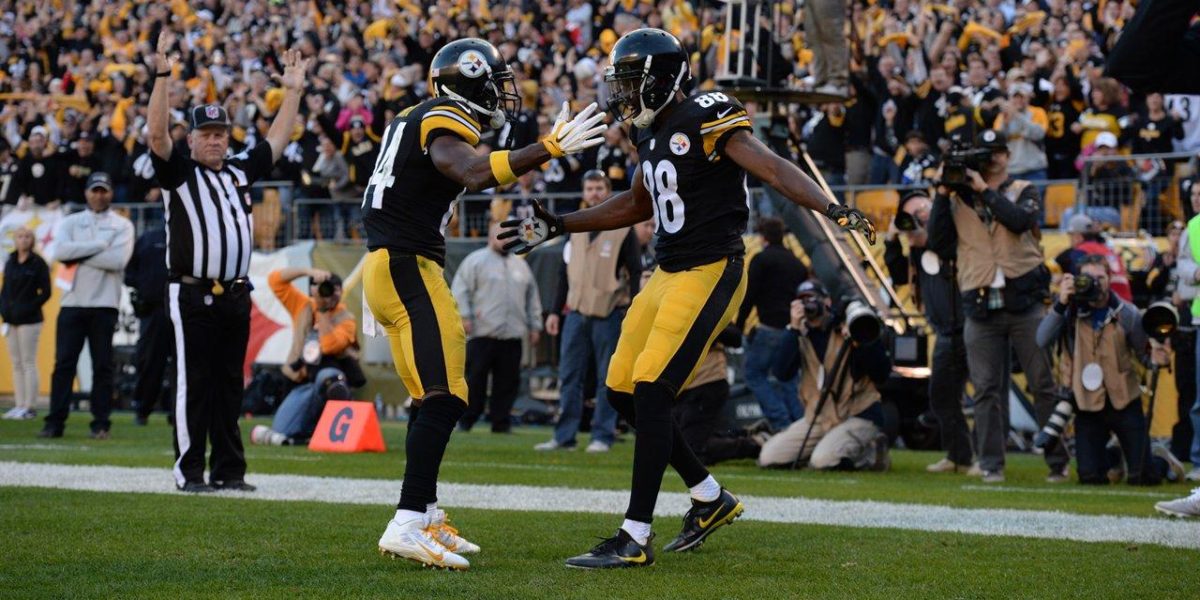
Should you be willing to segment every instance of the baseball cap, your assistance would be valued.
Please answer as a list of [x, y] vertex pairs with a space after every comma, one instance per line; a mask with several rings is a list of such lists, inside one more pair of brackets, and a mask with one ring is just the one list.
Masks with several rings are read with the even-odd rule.
[[365, 128], [366, 124], [364, 119], [360, 116], [355, 116], [350, 119], [349, 124], [350, 129], [358, 128]]
[[1010, 85], [1009, 96], [1011, 97], [1019, 94], [1028, 97], [1033, 96], [1033, 88], [1031, 84], [1020, 82], [1022, 83], [1014, 83]]
[[1087, 233], [1094, 230], [1094, 222], [1088, 215], [1082, 214], [1078, 214], [1071, 217], [1067, 224], [1066, 233]]
[[102, 187], [109, 191], [113, 190], [111, 178], [107, 173], [100, 171], [96, 171], [90, 175], [87, 181], [85, 189], [90, 190], [96, 187]]
[[1118, 147], [1118, 142], [1117, 137], [1112, 132], [1105, 131], [1098, 134], [1095, 139], [1094, 144], [1097, 148], [1101, 147], [1116, 148]]
[[215, 104], [207, 104], [194, 107], [191, 112], [190, 126], [192, 130], [210, 126], [218, 126], [230, 128], [231, 124], [226, 110], [222, 106]]
[[37, 135], [40, 135], [44, 137], [48, 136], [47, 129], [43, 126], [39, 125], [32, 128], [30, 132], [30, 137]]
[[796, 296], [815, 295], [823, 297], [828, 297], [829, 295], [826, 289], [819, 281], [813, 280], [806, 280], [797, 287]]
[[1007, 149], [1007, 139], [1005, 133], [989, 129], [983, 131], [977, 136], [976, 145], [982, 148], [997, 149]]

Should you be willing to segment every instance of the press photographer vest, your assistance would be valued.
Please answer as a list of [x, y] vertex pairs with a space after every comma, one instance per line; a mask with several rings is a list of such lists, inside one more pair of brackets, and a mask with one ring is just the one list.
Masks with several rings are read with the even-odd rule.
[[[822, 393], [822, 385], [827, 385], [832, 389], [838, 388], [837, 382], [830, 380], [835, 374], [837, 356], [843, 344], [849, 343], [838, 329], [831, 333], [823, 361], [819, 359], [811, 342], [806, 336], [799, 337], [800, 351], [804, 361], [801, 370], [802, 374], [799, 387], [800, 399], [805, 407], [806, 418], [812, 418]], [[864, 411], [882, 398], [870, 377], [852, 378], [850, 365], [846, 364], [842, 369], [842, 375], [846, 379], [838, 395], [827, 400], [820, 414], [815, 417], [816, 423], [827, 431]], [[852, 360], [848, 351], [845, 361]]]
[[622, 268], [618, 278], [617, 271], [618, 258], [626, 237], [632, 233], [630, 227], [617, 230], [601, 232], [593, 240], [588, 232], [570, 235], [570, 255], [567, 265], [568, 287], [567, 304], [575, 311], [585, 316], [603, 318], [608, 317], [616, 307], [629, 305], [630, 301], [629, 272]]
[[[964, 292], [992, 286], [997, 268], [1002, 269], [1006, 282], [1032, 271], [1043, 262], [1043, 254], [1034, 228], [1019, 234], [1006, 228], [993, 218], [990, 224], [985, 222], [975, 209], [956, 198], [952, 205], [952, 214], [957, 233], [957, 268], [959, 289]], [[1031, 184], [1025, 180], [1014, 180], [1001, 193], [1009, 201], [1015, 203], [1023, 190]]]
[[[1071, 368], [1071, 383], [1078, 410], [1088, 412], [1097, 412], [1104, 409], [1106, 395], [1115, 409], [1123, 409], [1140, 396], [1140, 379], [1134, 364], [1134, 358], [1127, 344], [1125, 332], [1120, 326], [1118, 313], [1114, 310], [1099, 332], [1078, 318], [1075, 325], [1074, 350]], [[1102, 384], [1096, 391], [1090, 391], [1085, 388], [1082, 381], [1083, 369], [1090, 363], [1098, 363], [1103, 374]]]

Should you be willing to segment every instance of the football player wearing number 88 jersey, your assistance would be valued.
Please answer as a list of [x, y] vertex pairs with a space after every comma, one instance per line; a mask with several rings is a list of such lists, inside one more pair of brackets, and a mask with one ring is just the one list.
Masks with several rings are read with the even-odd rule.
[[637, 429], [631, 496], [624, 522], [618, 532], [586, 553], [567, 560], [568, 567], [599, 568], [645, 566], [653, 563], [651, 520], [665, 468], [670, 463], [691, 490], [693, 506], [685, 516], [681, 533], [663, 549], [682, 552], [699, 546], [712, 532], [741, 515], [743, 504], [716, 482], [687, 446], [671, 419], [671, 401], [689, 382], [717, 334], [734, 319], [745, 292], [742, 235], [747, 227], [747, 171], [800, 206], [824, 213], [844, 228], [859, 231], [874, 243], [874, 228], [861, 212], [832, 203], [822, 190], [793, 164], [775, 154], [750, 134], [750, 118], [737, 100], [721, 91], [686, 96], [679, 90], [688, 77], [688, 57], [676, 38], [658, 29], [641, 29], [625, 34], [612, 48], [605, 78], [611, 90], [610, 109], [619, 120], [632, 122], [640, 163], [631, 190], [617, 194], [597, 206], [558, 217], [535, 205], [535, 216], [505, 223], [501, 237], [514, 238], [507, 246], [520, 253], [563, 233], [617, 229], [655, 217], [658, 238], [656, 253], [660, 267], [629, 307], [607, 375], [608, 401]]
[[402, 112], [386, 127], [379, 156], [362, 201], [369, 253], [364, 262], [363, 277], [366, 305], [388, 336], [397, 372], [418, 408], [409, 420], [404, 481], [396, 513], [378, 543], [382, 553], [436, 567], [465, 570], [470, 564], [461, 554], [479, 551], [479, 547], [458, 536], [436, 505], [436, 486], [440, 464], [451, 433], [466, 406], [467, 388], [464, 378], [465, 332], [456, 304], [443, 275], [445, 245], [443, 230], [455, 200], [465, 188], [474, 191], [514, 182], [518, 176], [555, 157], [581, 152], [603, 142], [603, 114], [593, 104], [571, 119], [566, 103], [550, 134], [540, 142], [517, 150], [478, 154], [475, 149], [483, 124], [497, 129], [514, 116], [518, 103], [512, 74], [497, 49], [481, 39], [464, 39], [447, 44], [432, 58], [429, 82], [435, 97]]

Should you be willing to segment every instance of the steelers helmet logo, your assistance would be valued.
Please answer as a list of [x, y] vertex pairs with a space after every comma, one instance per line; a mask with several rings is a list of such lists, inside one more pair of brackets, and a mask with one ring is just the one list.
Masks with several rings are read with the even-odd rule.
[[686, 134], [678, 132], [673, 134], [669, 141], [669, 146], [673, 154], [682, 156], [688, 152], [690, 148], [690, 141]]
[[481, 53], [473, 49], [462, 54], [459, 59], [459, 68], [461, 73], [469, 78], [477, 78], [483, 74], [488, 70], [486, 61]]

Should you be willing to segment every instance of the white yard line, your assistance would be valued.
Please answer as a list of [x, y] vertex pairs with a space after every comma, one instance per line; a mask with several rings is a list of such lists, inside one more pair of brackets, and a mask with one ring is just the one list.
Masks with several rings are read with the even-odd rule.
[[[843, 501], [745, 496], [746, 519], [771, 522], [896, 529], [1095, 542], [1151, 544], [1200, 550], [1200, 523], [1165, 519], [1073, 514], [1060, 512], [1008, 509], [967, 509], [928, 505], [865, 501]], [[439, 502], [445, 506], [481, 509], [620, 514], [625, 510], [628, 492], [554, 487], [444, 483], [439, 486]], [[166, 469], [68, 465], [0, 461], [0, 485], [128, 493], [175, 493], [171, 473]], [[260, 500], [324, 502], [392, 506], [399, 494], [399, 481], [284, 475], [255, 474], [251, 481], [260, 487], [256, 493], [221, 492], [218, 496]], [[659, 498], [659, 515], [681, 515], [689, 506], [688, 496], [678, 493], [665, 493]]]

